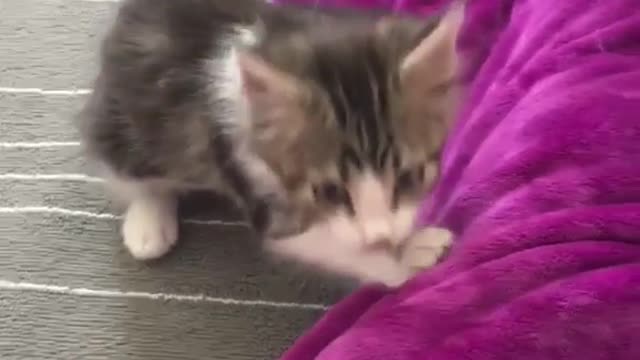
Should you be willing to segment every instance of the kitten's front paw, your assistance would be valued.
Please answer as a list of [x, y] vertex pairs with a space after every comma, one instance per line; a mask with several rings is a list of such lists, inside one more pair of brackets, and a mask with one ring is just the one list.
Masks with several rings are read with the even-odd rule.
[[406, 266], [415, 272], [434, 266], [450, 247], [452, 243], [452, 233], [445, 229], [441, 228], [428, 227], [419, 231], [408, 240], [403, 250], [400, 261]]
[[124, 238], [124, 243], [134, 258], [141, 260], [148, 260], [158, 258], [167, 253], [177, 241], [178, 233], [177, 211], [175, 201], [169, 198], [144, 198], [132, 202], [127, 211], [122, 228], [122, 234]]

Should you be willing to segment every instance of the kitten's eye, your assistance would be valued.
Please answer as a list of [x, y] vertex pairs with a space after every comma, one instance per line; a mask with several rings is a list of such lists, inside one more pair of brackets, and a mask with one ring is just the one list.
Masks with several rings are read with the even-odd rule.
[[320, 198], [333, 203], [338, 203], [340, 200], [340, 188], [336, 184], [332, 183], [326, 183], [319, 186], [314, 186], [314, 193], [316, 198]]
[[400, 190], [412, 188], [422, 182], [424, 178], [424, 171], [422, 166], [417, 166], [417, 167], [410, 169], [402, 171], [398, 177], [396, 183], [396, 189]]
[[394, 207], [397, 206], [400, 199], [404, 194], [412, 194], [420, 185], [424, 180], [424, 170], [422, 166], [419, 166], [412, 169], [405, 170], [400, 173], [396, 180], [393, 193], [393, 201]]
[[318, 186], [314, 186], [313, 191], [316, 198], [334, 205], [345, 205], [351, 210], [351, 202], [350, 197], [348, 193], [345, 189], [338, 185], [334, 183], [326, 183]]
[[417, 181], [420, 183], [424, 181], [425, 179], [425, 166], [419, 166], [414, 170], [415, 172]]
[[430, 154], [428, 158], [429, 162], [438, 162], [441, 157], [442, 153], [442, 149], [438, 149], [437, 151], [431, 154]]
[[396, 183], [396, 187], [400, 190], [412, 187], [413, 186], [415, 181], [414, 174], [412, 171], [403, 171], [398, 177]]

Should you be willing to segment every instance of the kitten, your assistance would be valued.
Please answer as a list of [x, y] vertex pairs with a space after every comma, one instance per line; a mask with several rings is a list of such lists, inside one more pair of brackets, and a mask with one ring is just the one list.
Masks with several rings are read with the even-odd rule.
[[456, 9], [443, 18], [415, 19], [388, 14], [360, 13], [274, 6], [255, 0], [125, 0], [102, 46], [100, 70], [91, 95], [79, 118], [83, 142], [90, 157], [102, 167], [112, 189], [129, 204], [121, 230], [127, 248], [138, 260], [162, 257], [177, 241], [178, 231], [176, 197], [183, 192], [206, 189], [228, 194], [244, 209], [267, 249], [317, 267], [363, 280], [399, 284], [412, 274], [411, 265], [430, 266], [448, 245], [448, 237], [414, 236], [413, 222], [419, 202], [436, 179], [440, 150], [455, 101], [452, 81], [456, 72], [455, 40], [461, 12]]

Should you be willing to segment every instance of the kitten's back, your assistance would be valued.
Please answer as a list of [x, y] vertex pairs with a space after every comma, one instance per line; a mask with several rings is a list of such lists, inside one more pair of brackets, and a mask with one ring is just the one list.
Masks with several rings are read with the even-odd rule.
[[[80, 127], [89, 153], [111, 167], [113, 171], [137, 177], [170, 177], [176, 174], [185, 178], [203, 177], [208, 170], [197, 165], [213, 157], [211, 139], [216, 137], [216, 116], [224, 116], [225, 108], [232, 106], [224, 103], [212, 104], [211, 83], [215, 78], [216, 61], [226, 57], [232, 42], [238, 36], [237, 28], [254, 22], [258, 5], [255, 0], [127, 0], [122, 4], [112, 27], [103, 41], [100, 57], [100, 71], [94, 84], [94, 91], [80, 115]], [[211, 106], [216, 107], [221, 111], [212, 111]]]

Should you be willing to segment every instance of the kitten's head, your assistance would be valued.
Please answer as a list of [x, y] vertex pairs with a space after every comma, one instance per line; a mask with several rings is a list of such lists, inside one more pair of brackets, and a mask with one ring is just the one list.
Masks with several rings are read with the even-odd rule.
[[450, 14], [440, 19], [421, 20], [392, 17], [369, 17], [341, 18], [317, 16], [313, 25], [268, 32], [271, 37], [248, 52], [240, 52], [238, 57], [243, 81], [243, 89], [250, 113], [249, 120], [241, 132], [249, 149], [260, 161], [249, 161], [248, 166], [269, 187], [275, 186], [292, 211], [286, 221], [299, 221], [303, 227], [340, 218], [342, 226], [350, 227], [354, 242], [371, 249], [398, 245], [410, 234], [418, 205], [436, 178], [440, 151], [452, 113], [454, 96], [453, 85], [456, 69], [455, 42], [461, 14]]

